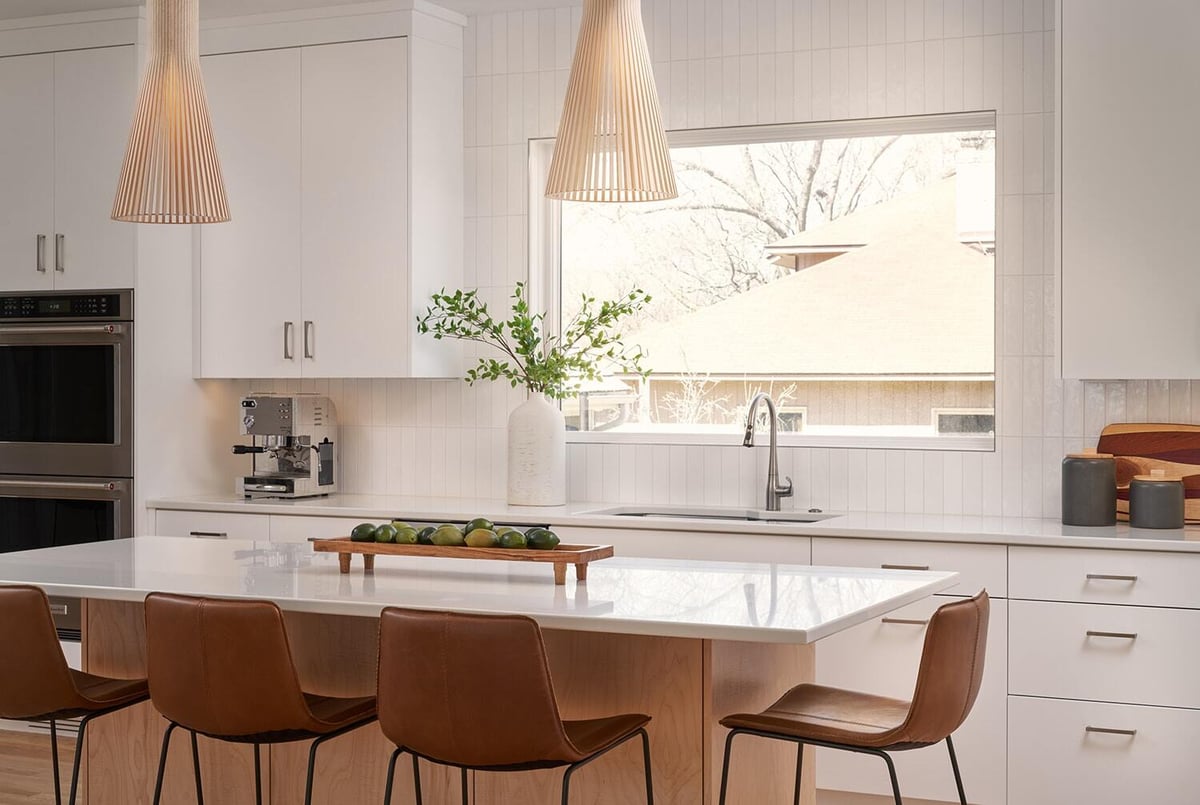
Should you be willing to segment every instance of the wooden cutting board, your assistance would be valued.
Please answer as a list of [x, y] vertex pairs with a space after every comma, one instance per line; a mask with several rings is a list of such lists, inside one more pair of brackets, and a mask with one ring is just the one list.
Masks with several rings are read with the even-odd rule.
[[1104, 428], [1097, 446], [1098, 452], [1113, 454], [1116, 458], [1117, 498], [1118, 519], [1127, 520], [1129, 508], [1129, 485], [1133, 475], [1148, 474], [1154, 469], [1164, 469], [1168, 475], [1183, 477], [1185, 491], [1185, 519], [1189, 522], [1200, 522], [1200, 426], [1151, 423], [1111, 424]]

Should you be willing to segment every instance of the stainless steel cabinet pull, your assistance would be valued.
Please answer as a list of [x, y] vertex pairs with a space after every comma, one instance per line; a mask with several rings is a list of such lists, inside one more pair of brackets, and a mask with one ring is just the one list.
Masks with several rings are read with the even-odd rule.
[[1137, 633], [1087, 630], [1086, 635], [1089, 637], [1095, 637], [1112, 638], [1133, 640], [1137, 638]]
[[1120, 581], [1133, 583], [1138, 580], [1138, 575], [1125, 575], [1103, 574], [1096, 574], [1090, 573], [1085, 576], [1088, 581], [1095, 581], [1099, 580], [1110, 581]]
[[191, 531], [188, 535], [195, 537], [207, 538], [224, 539], [228, 539], [228, 534], [224, 532]]
[[46, 273], [45, 252], [46, 236], [39, 233], [36, 237], [36, 270], [41, 273]]
[[303, 322], [304, 331], [303, 335], [304, 347], [304, 357], [307, 359], [312, 359], [315, 357], [314, 352], [313, 336], [315, 333], [314, 323], [310, 319]]
[[896, 618], [884, 617], [881, 622], [885, 624], [911, 625], [928, 626], [929, 620]]
[[125, 326], [121, 324], [105, 324], [103, 325], [61, 325], [10, 327], [0, 327], [0, 336], [23, 335], [117, 335], [124, 334], [126, 330]]
[[1089, 725], [1085, 727], [1085, 732], [1090, 733], [1094, 733], [1129, 736], [1132, 737], [1137, 735], [1137, 729], [1124, 729], [1097, 727]]
[[930, 567], [926, 565], [915, 565], [893, 564], [880, 564], [881, 569], [903, 570], [926, 571], [930, 570]]
[[283, 356], [285, 360], [294, 360], [294, 355], [293, 345], [294, 341], [294, 323], [290, 321], [284, 321], [283, 349]]
[[55, 270], [60, 273], [65, 272], [65, 235], [61, 234], [55, 234]]

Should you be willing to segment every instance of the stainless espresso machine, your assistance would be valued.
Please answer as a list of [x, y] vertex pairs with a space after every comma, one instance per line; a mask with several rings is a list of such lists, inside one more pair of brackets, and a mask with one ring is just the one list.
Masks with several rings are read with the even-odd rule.
[[327, 397], [305, 393], [286, 394], [252, 393], [241, 399], [242, 418], [241, 433], [252, 437], [252, 445], [234, 445], [233, 453], [252, 455], [252, 473], [242, 478], [239, 485], [245, 497], [299, 498], [331, 494], [337, 491], [337, 424], [335, 407]]

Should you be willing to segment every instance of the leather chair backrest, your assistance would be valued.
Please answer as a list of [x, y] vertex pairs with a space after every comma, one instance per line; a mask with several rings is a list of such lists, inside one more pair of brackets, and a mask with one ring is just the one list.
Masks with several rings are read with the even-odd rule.
[[387, 608], [381, 614], [378, 691], [379, 721], [384, 734], [396, 744], [435, 761], [475, 767], [518, 765], [538, 761], [574, 761], [579, 755], [565, 734], [555, 698], [540, 629], [532, 619], [519, 616], [487, 616]]
[[313, 721], [297, 677], [280, 609], [274, 603], [209, 599], [152, 592], [145, 600], [147, 647], [147, 674], [152, 702], [162, 715], [188, 729], [218, 737], [232, 737], [306, 729]]
[[0, 587], [0, 669], [0, 718], [28, 718], [76, 707], [80, 699], [59, 642], [45, 593], [38, 587], [18, 585]]
[[986, 591], [981, 591], [977, 596], [942, 605], [934, 614], [928, 625], [910, 713], [903, 729], [904, 738], [914, 743], [936, 743], [951, 735], [967, 718], [978, 695], [984, 669], [990, 605]]

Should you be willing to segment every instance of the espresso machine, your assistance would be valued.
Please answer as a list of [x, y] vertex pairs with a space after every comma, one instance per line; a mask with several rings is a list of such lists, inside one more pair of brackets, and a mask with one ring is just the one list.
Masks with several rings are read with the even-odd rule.
[[252, 456], [252, 473], [239, 480], [240, 492], [246, 497], [299, 498], [331, 494], [337, 491], [337, 424], [335, 407], [327, 397], [314, 394], [297, 393], [289, 394], [251, 393], [241, 399], [241, 434], [251, 436], [251, 445], [233, 445], [234, 454]]

